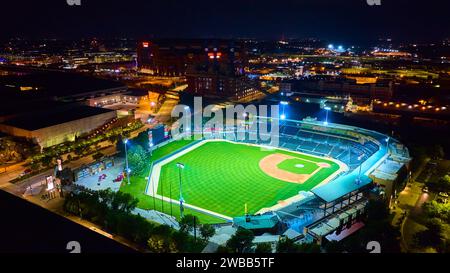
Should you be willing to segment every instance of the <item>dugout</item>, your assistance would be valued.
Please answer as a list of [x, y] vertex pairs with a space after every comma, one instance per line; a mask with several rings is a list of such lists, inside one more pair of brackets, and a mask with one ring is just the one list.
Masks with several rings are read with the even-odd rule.
[[257, 236], [261, 235], [265, 233], [276, 234], [280, 232], [283, 228], [283, 224], [277, 216], [273, 214], [264, 214], [262, 215], [249, 215], [237, 217], [233, 218], [233, 226], [237, 227], [241, 227], [251, 231]]

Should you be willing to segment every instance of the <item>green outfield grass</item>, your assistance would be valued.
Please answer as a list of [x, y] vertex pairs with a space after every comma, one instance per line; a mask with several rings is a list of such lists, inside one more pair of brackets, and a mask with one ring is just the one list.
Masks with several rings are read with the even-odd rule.
[[[130, 186], [125, 183], [121, 186], [120, 191], [128, 193], [132, 195], [139, 200], [138, 207], [142, 209], [151, 210], [155, 209], [170, 215], [172, 213], [178, 220], [180, 217], [179, 205], [172, 204], [172, 208], [170, 202], [161, 202], [161, 200], [145, 194], [145, 190], [147, 185], [146, 175], [135, 175], [130, 177]], [[178, 140], [180, 141], [175, 141], [154, 150], [152, 154], [152, 160], [157, 160], [174, 152], [192, 143], [194, 140]], [[225, 222], [224, 220], [202, 213], [189, 209], [185, 209], [185, 214], [191, 214], [197, 216], [201, 223], [220, 223]], [[143, 174], [148, 174], [149, 170], [147, 169]]]
[[[158, 189], [158, 193], [173, 199], [179, 199], [179, 178], [176, 163], [181, 162], [186, 165], [182, 172], [182, 181], [183, 197], [187, 203], [231, 217], [239, 216], [244, 214], [244, 207], [247, 202], [249, 213], [254, 213], [262, 208], [276, 205], [278, 201], [284, 200], [295, 195], [300, 191], [308, 191], [334, 173], [339, 170], [339, 165], [332, 161], [323, 158], [319, 158], [276, 149], [268, 151], [254, 146], [224, 142], [209, 142], [168, 163], [162, 167]], [[290, 183], [273, 178], [262, 171], [259, 166], [259, 161], [266, 156], [275, 153], [283, 153], [297, 158], [279, 163], [279, 168], [297, 173], [310, 174], [318, 168], [315, 162], [322, 162], [330, 164], [330, 168], [323, 168], [302, 184]], [[303, 169], [295, 166], [299, 164], [303, 164]], [[168, 192], [171, 187], [172, 193]]]

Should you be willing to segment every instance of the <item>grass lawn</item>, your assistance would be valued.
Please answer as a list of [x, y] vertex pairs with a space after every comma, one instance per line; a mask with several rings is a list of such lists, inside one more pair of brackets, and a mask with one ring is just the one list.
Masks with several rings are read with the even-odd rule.
[[[139, 199], [138, 207], [142, 209], [152, 209], [156, 208], [157, 211], [160, 211], [170, 215], [171, 211], [170, 202], [163, 202], [159, 199], [155, 199], [150, 196], [145, 194], [145, 189], [147, 184], [146, 175], [137, 175], [130, 178], [130, 185], [123, 183], [120, 190], [130, 194]], [[193, 142], [193, 140], [180, 140], [172, 142], [153, 151], [152, 156], [152, 160], [157, 160]], [[185, 208], [185, 214], [190, 214], [198, 216], [201, 223], [221, 223], [225, 222], [224, 220], [201, 213]], [[179, 219], [180, 215], [179, 206], [172, 203], [172, 209], [173, 215]], [[148, 174], [149, 170], [147, 169], [143, 174]]]
[[[254, 213], [262, 208], [273, 206], [279, 201], [292, 197], [300, 191], [308, 191], [334, 173], [339, 170], [339, 165], [334, 162], [323, 158], [319, 158], [276, 149], [271, 151], [263, 150], [259, 147], [225, 142], [208, 142], [194, 150], [168, 163], [162, 167], [158, 190], [161, 195], [161, 188], [164, 196], [169, 196], [169, 189], [172, 188], [172, 199], [179, 199], [179, 180], [176, 162], [181, 162], [185, 164], [182, 174], [183, 197], [187, 203], [231, 217], [239, 216], [244, 214], [244, 207], [247, 202], [249, 213]], [[331, 168], [323, 168], [303, 184], [291, 183], [276, 179], [263, 172], [259, 167], [259, 161], [266, 156], [275, 153], [281, 153], [298, 158], [287, 162], [284, 168], [291, 169], [297, 164], [303, 164], [306, 172], [313, 172], [317, 166], [314, 162], [322, 162], [330, 164]]]

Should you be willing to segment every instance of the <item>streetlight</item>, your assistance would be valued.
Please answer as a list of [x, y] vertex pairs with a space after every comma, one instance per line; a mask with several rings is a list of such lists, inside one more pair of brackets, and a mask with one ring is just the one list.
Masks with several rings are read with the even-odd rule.
[[332, 109], [329, 107], [324, 107], [324, 108], [326, 111], [326, 118], [324, 124], [324, 125], [328, 125], [328, 112]]
[[170, 180], [169, 183], [169, 191], [170, 207], [170, 214], [172, 218], [173, 215], [173, 209], [172, 194], [172, 180]]
[[130, 172], [128, 160], [127, 151], [127, 147], [128, 139], [125, 139], [123, 142], [125, 147], [126, 163], [127, 180], [128, 184], [130, 184]]
[[[153, 168], [152, 155], [153, 146], [155, 145], [153, 143], [150, 139], [149, 143], [150, 153], [150, 161], [151, 167], [149, 171], [149, 184], [151, 180], [152, 168]], [[154, 183], [151, 183], [151, 184], [153, 188], [153, 201], [154, 209], [156, 212], [156, 199], [155, 201], [156, 194], [155, 187]]]
[[181, 170], [185, 168], [185, 165], [181, 163], [176, 163], [177, 168], [178, 166], [179, 172], [179, 187], [180, 195], [179, 199], [180, 205], [180, 218], [183, 218], [183, 211], [184, 211], [183, 207], [183, 203], [184, 201], [182, 195], [182, 183], [181, 174]]

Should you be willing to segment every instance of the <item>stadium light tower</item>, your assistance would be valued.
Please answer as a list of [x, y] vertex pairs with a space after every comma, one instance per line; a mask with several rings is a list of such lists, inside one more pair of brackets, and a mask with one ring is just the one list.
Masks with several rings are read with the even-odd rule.
[[180, 205], [180, 218], [183, 218], [183, 212], [184, 210], [183, 206], [184, 200], [182, 196], [182, 179], [181, 172], [185, 167], [185, 165], [181, 163], [176, 163], [177, 168], [178, 166], [179, 172], [179, 185], [180, 195], [179, 199]]
[[324, 124], [324, 125], [328, 125], [328, 112], [332, 109], [329, 107], [324, 107], [324, 108], [326, 111], [326, 118]]
[[130, 184], [130, 171], [129, 167], [127, 151], [127, 147], [128, 139], [126, 139], [122, 142], [124, 143], [126, 159], [126, 167], [127, 179], [127, 183]]
[[280, 103], [282, 106], [282, 115], [281, 113], [280, 118], [281, 120], [285, 120], [286, 118], [285, 110], [285, 106], [289, 104], [287, 101], [280, 101]]
[[[359, 171], [357, 180], [357, 184], [359, 184], [361, 181], [362, 164], [361, 162], [360, 162], [359, 167]], [[362, 154], [358, 157], [358, 161], [359, 161], [363, 160], [362, 159], [365, 155], [364, 153]]]

